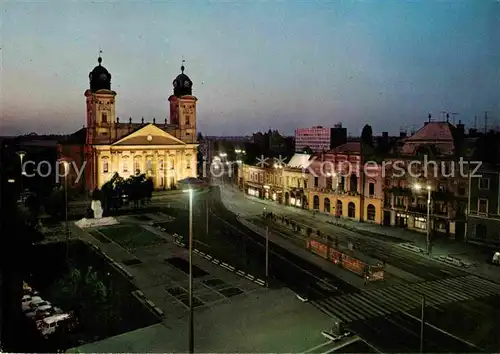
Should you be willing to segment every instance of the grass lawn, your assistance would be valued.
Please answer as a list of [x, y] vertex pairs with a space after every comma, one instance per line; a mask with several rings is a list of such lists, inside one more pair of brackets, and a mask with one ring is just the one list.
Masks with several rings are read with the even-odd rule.
[[125, 248], [129, 250], [135, 249], [141, 247], [156, 245], [161, 244], [166, 242], [163, 238], [143, 228], [138, 225], [134, 225], [130, 226], [117, 226], [101, 228], [98, 230], [107, 237], [120, 245]]

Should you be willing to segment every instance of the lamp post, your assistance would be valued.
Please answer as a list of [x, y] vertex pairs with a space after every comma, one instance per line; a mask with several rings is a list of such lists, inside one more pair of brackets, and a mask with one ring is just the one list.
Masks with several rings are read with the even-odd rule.
[[192, 265], [193, 261], [193, 188], [188, 188], [190, 189], [183, 191], [189, 193], [189, 238], [188, 243], [189, 265], [189, 327], [189, 353], [194, 353], [194, 321], [193, 314], [194, 316], [193, 307], [193, 269]]
[[69, 163], [66, 161], [64, 161], [64, 169], [65, 173], [64, 180], [65, 206], [65, 223], [66, 243], [66, 259], [68, 263], [69, 261], [69, 237], [68, 218], [68, 192], [67, 190], [68, 186], [67, 181], [67, 177], [69, 173]]
[[25, 151], [19, 151], [16, 153], [19, 157], [20, 159], [21, 173], [20, 180], [20, 184], [21, 194], [23, 191], [23, 177], [25, 173], [23, 166], [23, 160], [26, 153]]
[[269, 285], [269, 230], [267, 226], [266, 228], [266, 241], [265, 260], [265, 269], [266, 283], [266, 287], [270, 286]]
[[[428, 184], [425, 188], [427, 191], [427, 221], [426, 246], [426, 250], [427, 254], [430, 254], [430, 217], [431, 197], [431, 188]], [[418, 184], [415, 184], [414, 188], [418, 191], [422, 189], [422, 186]]]

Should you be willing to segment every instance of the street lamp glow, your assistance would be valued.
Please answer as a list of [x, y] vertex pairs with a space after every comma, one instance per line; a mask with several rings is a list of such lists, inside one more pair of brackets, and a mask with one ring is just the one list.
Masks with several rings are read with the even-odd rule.
[[242, 152], [242, 150], [238, 149], [236, 149], [235, 152], [236, 153], [238, 154]]
[[415, 184], [414, 187], [414, 189], [418, 191], [421, 190], [422, 186], [419, 184]]

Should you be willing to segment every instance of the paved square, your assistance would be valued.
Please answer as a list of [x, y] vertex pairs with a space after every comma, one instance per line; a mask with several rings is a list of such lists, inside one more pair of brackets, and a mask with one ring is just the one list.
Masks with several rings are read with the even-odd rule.
[[[197, 351], [208, 352], [299, 352], [324, 342], [320, 331], [331, 326], [329, 318], [311, 305], [302, 303], [287, 289], [270, 290], [194, 254], [193, 302], [195, 309], [196, 345]], [[99, 233], [87, 232], [84, 237], [101, 248], [112, 258], [121, 263], [124, 268], [133, 275], [133, 282], [164, 314], [163, 323], [83, 346], [78, 349], [84, 352], [185, 352], [187, 348], [188, 288], [187, 250], [174, 244], [171, 236], [154, 227], [143, 224], [138, 218], [136, 224], [130, 224], [134, 218], [128, 217], [125, 226], [101, 228]]]

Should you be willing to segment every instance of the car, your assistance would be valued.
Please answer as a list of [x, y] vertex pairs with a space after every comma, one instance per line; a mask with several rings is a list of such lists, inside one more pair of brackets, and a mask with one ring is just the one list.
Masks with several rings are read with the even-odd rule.
[[36, 316], [37, 311], [42, 311], [42, 312], [50, 310], [52, 307], [52, 306], [49, 302], [43, 301], [45, 302], [37, 303], [36, 305], [32, 305], [30, 309], [26, 310], [25, 313], [26, 316], [31, 318]]
[[22, 310], [24, 311], [28, 309], [31, 309], [31, 304], [34, 303], [43, 302], [43, 300], [41, 297], [37, 296], [27, 296], [22, 298]]

